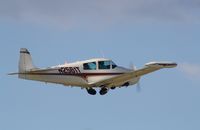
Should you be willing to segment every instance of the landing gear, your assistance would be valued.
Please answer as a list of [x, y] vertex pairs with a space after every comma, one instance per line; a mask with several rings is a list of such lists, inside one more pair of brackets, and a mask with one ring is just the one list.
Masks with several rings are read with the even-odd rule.
[[[102, 87], [99, 92], [100, 95], [105, 95], [108, 91], [109, 89], [103, 86]], [[92, 88], [86, 88], [87, 92], [91, 95], [96, 95], [96, 90]], [[115, 89], [115, 87], [111, 88], [114, 89]]]
[[92, 88], [87, 88], [87, 92], [91, 95], [96, 95], [96, 90]]
[[112, 91], [113, 90], [117, 87], [112, 86], [114, 87], [111, 87]]
[[122, 86], [124, 86], [128, 87], [130, 85], [129, 82], [124, 83]]
[[108, 89], [104, 87], [102, 88], [101, 89], [99, 92], [100, 95], [105, 95], [108, 91]]

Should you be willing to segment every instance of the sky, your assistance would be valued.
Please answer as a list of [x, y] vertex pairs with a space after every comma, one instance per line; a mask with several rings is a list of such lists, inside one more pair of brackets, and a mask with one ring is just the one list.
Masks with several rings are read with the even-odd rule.
[[[200, 130], [200, 105], [199, 101], [200, 97], [200, 50], [200, 1], [196, 0], [84, 0], [5, 0], [7, 1], [0, 0], [0, 57], [1, 61], [0, 78], [0, 129], [5, 130], [53, 130], [57, 129], [62, 130], [123, 130], [131, 130], [135, 129], [140, 130]], [[93, 96], [87, 94], [86, 90], [75, 87], [73, 88], [55, 84], [47, 84], [40, 82], [18, 79], [17, 76], [8, 76], [7, 73], [18, 71], [19, 48], [28, 48], [31, 54], [35, 65], [42, 68], [79, 60], [84, 60], [97, 57], [104, 57], [112, 59], [117, 64], [128, 68], [132, 62], [138, 68], [143, 67], [145, 63], [152, 61], [172, 61], [178, 63], [178, 67], [171, 69], [165, 69], [143, 76], [140, 81], [141, 91], [138, 93], [135, 86], [111, 90], [104, 96], [97, 95]]]

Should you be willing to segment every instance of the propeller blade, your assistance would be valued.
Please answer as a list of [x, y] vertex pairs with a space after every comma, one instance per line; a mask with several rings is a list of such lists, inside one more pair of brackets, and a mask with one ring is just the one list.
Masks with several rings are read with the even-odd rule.
[[138, 92], [141, 92], [141, 88], [139, 80], [136, 87], [136, 91]]
[[135, 70], [136, 70], [136, 66], [134, 66], [133, 62], [130, 62], [130, 66], [129, 64], [130, 68], [130, 69]]

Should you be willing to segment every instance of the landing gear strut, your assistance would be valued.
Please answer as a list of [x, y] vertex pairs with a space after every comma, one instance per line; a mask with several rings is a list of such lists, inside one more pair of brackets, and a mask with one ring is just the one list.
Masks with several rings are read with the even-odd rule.
[[96, 95], [96, 90], [92, 88], [88, 88], [86, 89], [89, 94], [92, 95]]
[[99, 92], [100, 95], [105, 95], [108, 91], [108, 89], [104, 87], [102, 88], [101, 89]]

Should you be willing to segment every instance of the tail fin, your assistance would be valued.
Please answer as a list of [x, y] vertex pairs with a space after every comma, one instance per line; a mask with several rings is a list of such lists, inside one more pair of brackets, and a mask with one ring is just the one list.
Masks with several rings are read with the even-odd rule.
[[29, 51], [25, 48], [21, 48], [20, 51], [20, 52], [19, 67], [18, 65], [19, 69], [19, 73], [28, 71], [32, 69], [36, 68], [33, 64], [31, 56]]

